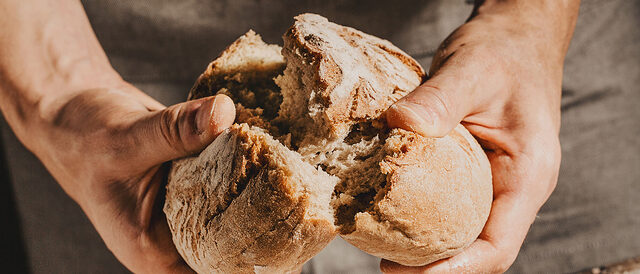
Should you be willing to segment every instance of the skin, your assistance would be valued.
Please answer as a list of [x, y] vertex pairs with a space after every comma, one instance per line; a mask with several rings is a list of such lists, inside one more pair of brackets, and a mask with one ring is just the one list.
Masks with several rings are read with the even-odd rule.
[[108, 247], [125, 266], [135, 273], [171, 273], [192, 272], [176, 251], [162, 208], [167, 171], [167, 161], [193, 154], [203, 149], [222, 131], [231, 125], [235, 117], [235, 109], [231, 99], [222, 95], [166, 107], [124, 81], [111, 67], [90, 26], [80, 2], [71, 0], [31, 0], [27, 6], [20, 0], [2, 0], [0, 6], [0, 110], [21, 142], [38, 157], [68, 195], [80, 205]]
[[416, 131], [426, 136], [439, 137], [447, 134], [460, 122], [480, 141], [491, 163], [493, 179], [494, 199], [490, 216], [478, 239], [458, 255], [422, 267], [410, 267], [383, 260], [380, 265], [382, 271], [389, 273], [498, 273], [506, 271], [513, 262], [536, 215], [555, 187], [557, 180], [561, 155], [559, 139], [561, 86], [564, 59], [577, 17], [579, 1], [570, 0], [564, 1], [555, 0], [545, 1], [516, 0], [512, 1], [479, 1], [467, 22], [452, 33], [440, 46], [430, 68], [430, 78], [404, 98], [394, 104], [386, 113], [387, 122], [392, 126]]
[[[125, 266], [135, 273], [192, 272], [180, 257], [173, 245], [162, 208], [168, 161], [199, 152], [234, 121], [235, 110], [230, 98], [221, 95], [166, 107], [126, 82], [114, 71], [93, 32], [79, 1], [61, 0], [2, 0], [0, 6], [0, 109], [21, 142], [38, 157], [70, 197], [80, 205], [108, 247]], [[427, 136], [444, 136], [460, 121], [480, 140], [490, 158], [494, 180], [494, 203], [487, 225], [477, 241], [457, 256], [423, 267], [407, 267], [383, 260], [380, 269], [390, 272], [502, 272], [511, 265], [536, 214], [555, 186], [560, 160], [558, 133], [560, 121], [560, 98], [563, 61], [577, 16], [578, 1], [549, 0], [545, 1], [479, 1], [470, 20], [458, 29], [441, 46], [430, 70], [431, 78], [387, 111], [389, 125], [416, 131]]]

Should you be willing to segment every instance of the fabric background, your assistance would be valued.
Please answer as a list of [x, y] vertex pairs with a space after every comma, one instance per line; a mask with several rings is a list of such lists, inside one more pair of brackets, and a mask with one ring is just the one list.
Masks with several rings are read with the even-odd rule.
[[[511, 273], [546, 273], [571, 272], [640, 255], [640, 101], [640, 1], [611, 0], [607, 1], [587, 0], [582, 4], [576, 32], [567, 57], [563, 87], [561, 140], [563, 156], [558, 186], [539, 214], [513, 267]], [[292, 16], [304, 12], [319, 13], [338, 23], [351, 26], [389, 40], [412, 55], [427, 69], [434, 50], [447, 35], [466, 19], [472, 7], [463, 1], [421, 1], [415, 0], [387, 1], [341, 0], [293, 1], [227, 0], [223, 1], [167, 0], [125, 1], [107, 0], [85, 0], [84, 4], [89, 18], [114, 67], [129, 81], [166, 105], [183, 101], [193, 82], [210, 61], [235, 39], [251, 28], [271, 43], [281, 43], [280, 36], [292, 22]], [[5, 167], [0, 166], [4, 202], [15, 207], [3, 210], [10, 224], [3, 228], [3, 260], [15, 257], [3, 265], [15, 265], [18, 272], [24, 271], [24, 264], [32, 273], [123, 273], [128, 272], [111, 254], [80, 209], [61, 189], [36, 158], [19, 143], [4, 120], [0, 119]], [[379, 259], [366, 254], [338, 239], [304, 267], [305, 273], [377, 273]]]

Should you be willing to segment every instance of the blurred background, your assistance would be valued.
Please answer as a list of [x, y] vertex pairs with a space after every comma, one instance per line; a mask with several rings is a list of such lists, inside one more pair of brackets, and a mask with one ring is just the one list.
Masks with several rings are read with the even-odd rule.
[[[630, 266], [640, 253], [640, 0], [585, 0], [582, 4], [575, 34], [566, 60], [562, 99], [562, 121], [561, 140], [563, 156], [558, 186], [539, 214], [510, 273], [561, 273], [597, 270], [604, 266], [626, 261]], [[407, 52], [428, 68], [434, 51], [442, 40], [466, 19], [472, 7], [467, 1], [396, 1], [391, 5], [385, 1], [259, 1], [255, 0], [225, 1], [179, 1], [157, 0], [137, 1], [85, 0], [84, 4], [89, 18], [114, 67], [130, 82], [166, 105], [184, 101], [188, 91], [199, 74], [226, 46], [249, 29], [253, 29], [268, 42], [281, 44], [281, 36], [292, 22], [292, 17], [303, 12], [318, 13], [337, 23], [350, 26], [389, 40]], [[128, 272], [108, 250], [81, 210], [62, 190], [36, 158], [20, 144], [0, 115], [0, 238], [0, 264], [7, 273], [124, 273]], [[304, 267], [307, 273], [359, 273], [378, 273], [377, 258], [362, 254], [339, 239]], [[337, 261], [345, 261], [344, 265], [326, 268]]]

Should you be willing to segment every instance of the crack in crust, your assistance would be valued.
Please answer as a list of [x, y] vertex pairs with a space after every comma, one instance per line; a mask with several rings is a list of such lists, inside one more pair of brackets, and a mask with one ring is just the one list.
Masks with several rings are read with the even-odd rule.
[[[405, 95], [418, 85], [426, 74], [418, 63], [388, 41], [364, 33], [354, 29], [329, 22], [323, 17], [311, 14], [304, 14], [296, 17], [296, 21], [284, 36], [284, 54], [288, 66], [294, 64], [298, 67], [302, 67], [302, 81], [305, 90], [311, 90], [315, 94], [316, 102], [308, 102], [309, 106], [299, 106], [314, 119], [309, 125], [308, 120], [301, 120], [300, 123], [307, 123], [301, 128], [324, 127], [329, 128], [329, 135], [324, 138], [342, 138], [347, 135], [350, 128], [354, 123], [378, 118], [391, 104]], [[284, 95], [285, 104], [288, 97]], [[311, 111], [316, 108], [322, 111]]]

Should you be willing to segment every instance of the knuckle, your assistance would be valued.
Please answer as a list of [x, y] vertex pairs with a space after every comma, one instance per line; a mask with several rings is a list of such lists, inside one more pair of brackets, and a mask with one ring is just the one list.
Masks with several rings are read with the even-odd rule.
[[559, 169], [561, 157], [561, 151], [558, 136], [553, 136], [555, 137], [547, 138], [542, 142], [546, 144], [538, 149], [534, 157], [536, 161], [540, 164], [543, 169], [548, 170], [556, 171]]
[[434, 117], [440, 120], [445, 118], [450, 117], [451, 113], [450, 107], [448, 105], [446, 101], [446, 97], [443, 91], [436, 87], [432, 87], [433, 91], [429, 93], [432, 99], [430, 101], [431, 105], [430, 106], [432, 110]]
[[535, 178], [530, 186], [541, 194], [537, 196], [541, 206], [551, 194], [557, 185], [557, 180], [561, 162], [561, 150], [558, 136], [549, 134], [535, 137], [534, 135], [529, 143], [525, 146], [523, 151], [526, 156], [527, 161], [524, 163], [529, 170], [531, 178]]
[[494, 273], [502, 273], [506, 272], [509, 268], [511, 266], [512, 262], [508, 262], [508, 260], [505, 260], [503, 261], [497, 265], [496, 265], [494, 269]]
[[503, 273], [507, 271], [511, 266], [514, 262], [517, 257], [518, 251], [520, 250], [513, 251], [509, 250], [505, 250], [503, 251], [502, 251], [497, 262], [494, 266], [493, 272], [496, 273]]
[[[532, 132], [527, 142], [523, 144], [522, 152], [528, 155], [529, 160], [533, 166], [537, 167], [538, 170], [549, 171], [556, 171], [559, 169], [561, 158], [561, 150], [558, 136], [551, 134], [540, 134]], [[544, 130], [535, 130], [538, 132], [547, 132]]]
[[453, 111], [451, 103], [449, 105], [448, 95], [441, 89], [438, 86], [431, 84], [426, 83], [419, 87], [418, 92], [412, 97], [408, 100], [411, 102], [422, 106], [427, 113], [426, 113], [429, 117], [431, 119], [438, 121], [447, 121], [451, 116]]
[[180, 109], [175, 107], [169, 107], [161, 112], [159, 119], [159, 133], [166, 146], [166, 147], [175, 149], [180, 152], [184, 152], [184, 147], [180, 144], [182, 144], [182, 133], [179, 124], [181, 113]]

